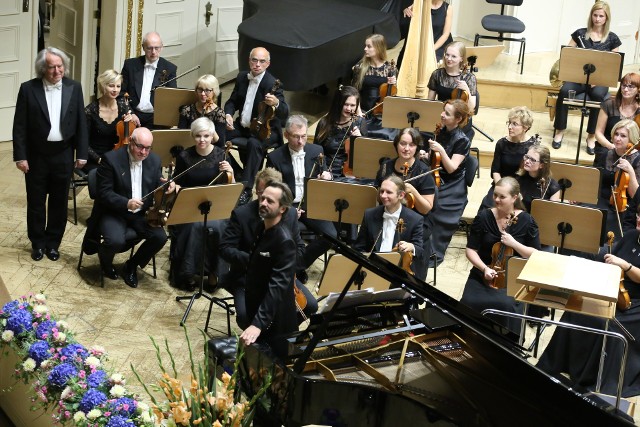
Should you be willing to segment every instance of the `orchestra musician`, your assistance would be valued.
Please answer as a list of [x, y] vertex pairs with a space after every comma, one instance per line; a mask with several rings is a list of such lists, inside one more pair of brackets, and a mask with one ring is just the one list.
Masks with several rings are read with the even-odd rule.
[[[573, 47], [578, 46], [596, 50], [617, 52], [621, 42], [617, 35], [609, 30], [611, 18], [609, 3], [602, 1], [596, 1], [591, 8], [588, 19], [586, 28], [580, 28], [572, 33], [568, 45]], [[554, 127], [554, 134], [552, 146], [555, 150], [560, 148], [565, 130], [567, 126], [568, 108], [563, 102], [568, 96], [570, 90], [575, 91], [576, 96], [580, 95], [588, 96], [591, 101], [602, 101], [608, 93], [608, 87], [592, 85], [585, 94], [585, 85], [571, 82], [564, 82], [557, 97]], [[598, 116], [598, 109], [591, 109], [587, 126], [587, 154], [594, 155], [596, 137], [595, 133]]]
[[[285, 127], [284, 134], [287, 144], [275, 150], [267, 155], [267, 167], [271, 167], [282, 173], [282, 181], [293, 190], [294, 198], [292, 206], [297, 210], [299, 220], [306, 227], [314, 231], [336, 237], [337, 233], [335, 226], [329, 221], [309, 219], [300, 203], [304, 197], [305, 183], [305, 178], [315, 178], [327, 180], [332, 180], [331, 173], [327, 171], [323, 160], [321, 165], [319, 157], [323, 152], [322, 146], [314, 144], [307, 144], [307, 134], [308, 120], [302, 115], [292, 115], [287, 120]], [[313, 239], [306, 248], [302, 263], [302, 269], [297, 271], [297, 278], [305, 284], [307, 275], [306, 269], [310, 267], [316, 259], [330, 249], [330, 243], [323, 239]]]
[[227, 123], [224, 111], [217, 103], [220, 93], [220, 89], [218, 81], [216, 77], [210, 74], [206, 74], [199, 77], [195, 84], [195, 102], [192, 104], [183, 105], [179, 107], [179, 119], [178, 128], [183, 129], [190, 129], [194, 120], [201, 117], [206, 117], [214, 123], [217, 137], [216, 145], [223, 149], [226, 141], [226, 127]]
[[[402, 205], [405, 199], [406, 189], [402, 178], [391, 174], [381, 182], [379, 190], [380, 205], [366, 210], [360, 227], [356, 241], [353, 245], [354, 249], [364, 252], [390, 252], [395, 249], [402, 254], [408, 253], [413, 255], [413, 262], [423, 257], [423, 216]], [[401, 218], [404, 225], [399, 230], [398, 223]], [[411, 269], [415, 274], [415, 264], [411, 263]]]
[[533, 122], [533, 117], [530, 110], [524, 106], [514, 107], [509, 111], [507, 124], [508, 135], [499, 139], [496, 143], [491, 168], [491, 176], [493, 180], [487, 194], [484, 198], [479, 209], [485, 209], [493, 206], [493, 189], [495, 185], [502, 177], [509, 176], [515, 177], [518, 170], [521, 166], [523, 157], [531, 146], [537, 141], [534, 136], [527, 138], [526, 133], [531, 129]]
[[[186, 188], [196, 187], [235, 182], [232, 167], [225, 158], [225, 151], [214, 144], [218, 139], [214, 124], [208, 117], [201, 117], [194, 120], [191, 125], [191, 134], [196, 144], [179, 153], [176, 159], [175, 176], [179, 175], [191, 167], [185, 174], [176, 179], [176, 191]], [[208, 271], [208, 282], [211, 287], [215, 287], [219, 273], [218, 264], [218, 247], [222, 230], [222, 220], [208, 220], [206, 226], [209, 230], [206, 250], [202, 239], [204, 222], [197, 222], [172, 226], [172, 243], [171, 248], [172, 270], [177, 272], [178, 282], [189, 290], [193, 290], [196, 284], [195, 275], [201, 271], [202, 253], [206, 252], [205, 271]]]
[[[143, 38], [142, 45], [145, 55], [135, 58], [126, 59], [122, 69], [122, 94], [128, 93], [130, 97], [130, 104], [135, 112], [134, 120], [137, 126], [143, 126], [149, 129], [153, 129], [154, 93], [153, 89], [163, 83], [175, 78], [177, 73], [177, 66], [159, 56], [164, 46], [158, 32], [149, 32]], [[173, 80], [164, 87], [177, 88], [177, 82]]]
[[83, 170], [87, 172], [98, 167], [105, 152], [112, 151], [119, 140], [117, 132], [117, 125], [120, 120], [131, 123], [131, 131], [133, 130], [135, 121], [134, 114], [131, 114], [122, 97], [120, 97], [122, 80], [122, 75], [115, 70], [106, 70], [98, 76], [97, 81], [100, 97], [86, 106], [85, 111], [89, 137], [88, 161]]
[[603, 168], [607, 151], [614, 148], [613, 144], [609, 140], [613, 126], [619, 121], [623, 119], [633, 119], [640, 114], [640, 75], [632, 72], [627, 74], [621, 79], [619, 88], [615, 97], [611, 97], [603, 101], [599, 112], [595, 132], [596, 140], [594, 166]]
[[516, 178], [520, 186], [521, 198], [527, 212], [531, 212], [531, 205], [533, 200], [540, 199], [555, 201], [561, 201], [561, 188], [557, 181], [551, 177], [551, 164], [550, 151], [547, 146], [539, 144], [535, 144], [530, 147], [526, 154], [523, 155], [522, 166], [516, 173]]
[[[470, 147], [470, 142], [462, 129], [466, 125], [469, 114], [469, 108], [467, 103], [461, 100], [450, 100], [445, 102], [441, 116], [441, 122], [442, 128], [436, 140], [429, 140], [429, 147], [432, 152], [438, 152], [441, 157], [441, 165], [443, 169], [439, 172], [441, 180], [441, 184], [438, 190], [437, 202], [438, 206], [427, 218], [431, 232], [432, 247], [436, 256], [435, 264], [440, 264], [444, 258], [445, 252], [458, 225], [460, 219], [467, 203], [467, 185], [465, 179], [467, 159]], [[429, 155], [421, 151], [421, 158]]]
[[[267, 148], [282, 145], [282, 135], [281, 122], [287, 119], [289, 108], [285, 100], [282, 88], [278, 88], [271, 94], [277, 80], [267, 70], [270, 64], [270, 54], [265, 48], [257, 47], [250, 52], [248, 60], [249, 71], [240, 71], [236, 78], [235, 86], [229, 98], [225, 103], [224, 108], [227, 125], [227, 140], [231, 140], [239, 148], [244, 170], [242, 178], [245, 187], [240, 197], [239, 204], [244, 204], [251, 200], [255, 175], [262, 165], [265, 153]], [[270, 137], [267, 141], [262, 141], [252, 134], [250, 130], [251, 120], [258, 116], [259, 104], [264, 101], [269, 106], [275, 108], [275, 115], [270, 123], [272, 129]], [[239, 114], [234, 123], [233, 115], [237, 110]]]
[[[630, 397], [640, 394], [640, 344], [637, 338], [640, 333], [640, 211], [634, 210], [633, 215], [636, 219], [635, 229], [625, 231], [624, 237], [615, 241], [611, 253], [600, 254], [597, 260], [617, 266], [624, 272], [623, 283], [631, 302], [630, 308], [625, 311], [617, 309], [614, 317], [637, 340], [628, 342], [629, 348], [622, 390], [622, 397]], [[602, 336], [564, 328], [557, 327], [548, 345], [541, 356], [536, 366], [549, 374], [556, 376], [561, 373], [567, 374], [571, 383], [591, 390], [595, 390], [602, 345]], [[622, 345], [618, 339], [608, 338], [605, 351], [606, 356], [602, 370], [602, 381], [600, 393], [611, 395], [617, 395], [618, 380], [621, 367]], [[565, 311], [560, 321], [602, 330], [605, 329], [605, 319]], [[609, 322], [609, 331], [624, 334], [615, 322]]]
[[[259, 209], [259, 200], [253, 200], [246, 204], [236, 207], [232, 212], [230, 218], [225, 225], [219, 247], [220, 256], [229, 264], [229, 271], [222, 275], [220, 283], [234, 296], [237, 323], [240, 328], [245, 329], [249, 326], [251, 320], [247, 316], [245, 301], [245, 288], [248, 284], [248, 268], [251, 250], [257, 233], [258, 225], [261, 221]], [[295, 269], [299, 271], [305, 250], [305, 245], [300, 236], [296, 210], [288, 209], [282, 218], [296, 243], [296, 255], [297, 263]], [[272, 168], [267, 167], [256, 174], [255, 190], [259, 198], [269, 182], [283, 182], [281, 173]], [[305, 316], [309, 316], [317, 311], [317, 302], [309, 290], [302, 283], [298, 282], [298, 287], [304, 295], [307, 301], [307, 305], [304, 309]]]
[[476, 107], [477, 87], [477, 81], [474, 74], [466, 70], [466, 46], [461, 42], [453, 42], [446, 45], [443, 66], [434, 70], [429, 79], [428, 86], [429, 90], [427, 99], [444, 101], [455, 98], [457, 94], [459, 99], [467, 98], [468, 109], [470, 113], [468, 121], [464, 124], [463, 131], [471, 142], [475, 134], [470, 117], [473, 113]]
[[65, 231], [67, 220], [67, 196], [75, 160], [75, 168], [81, 168], [86, 164], [88, 139], [82, 88], [80, 84], [66, 77], [69, 72], [69, 58], [65, 53], [55, 47], [48, 47], [37, 54], [35, 61], [36, 77], [21, 84], [15, 106], [13, 125], [13, 159], [17, 167], [25, 176], [27, 200], [27, 232], [32, 247], [31, 258], [35, 261], [41, 261], [45, 255], [52, 261], [58, 260], [60, 255], [58, 250]]
[[[465, 254], [473, 266], [470, 272], [460, 301], [479, 312], [490, 308], [515, 313], [523, 313], [523, 306], [506, 293], [506, 287], [497, 290], [485, 283], [497, 277], [499, 271], [494, 244], [501, 244], [513, 250], [516, 255], [527, 258], [540, 247], [538, 227], [535, 221], [524, 209], [520, 195], [520, 186], [514, 177], [504, 177], [494, 186], [494, 199], [495, 207], [480, 211], [472, 223]], [[520, 320], [505, 317], [493, 318], [516, 333], [520, 333]], [[506, 256], [502, 260], [502, 268], [506, 267]]]
[[[97, 172], [97, 194], [90, 220], [96, 224], [103, 239], [98, 251], [101, 265], [105, 276], [113, 280], [119, 279], [113, 264], [114, 255], [122, 251], [126, 244], [125, 237], [127, 229], [133, 229], [144, 242], [124, 265], [122, 271], [123, 279], [128, 286], [134, 288], [138, 287], [137, 267], [143, 268], [163, 248], [168, 238], [163, 228], [150, 226], [145, 217], [145, 212], [152, 206], [153, 197], [142, 198], [160, 187], [163, 183], [160, 157], [151, 151], [153, 143], [153, 134], [146, 128], [140, 127], [133, 130], [130, 142], [125, 148], [105, 153]], [[171, 181], [163, 191], [171, 193], [175, 190], [175, 184]], [[88, 225], [87, 234], [92, 234]]]
[[[399, 176], [404, 180], [411, 179], [430, 171], [429, 165], [419, 160], [419, 153], [423, 146], [423, 141], [419, 131], [414, 128], [405, 128], [400, 131], [394, 140], [394, 147], [398, 157], [383, 161], [376, 177], [376, 187], [380, 187], [383, 179], [391, 175]], [[413, 210], [424, 217], [423, 226], [423, 259], [413, 258], [417, 276], [423, 280], [426, 276], [426, 258], [430, 253], [430, 235], [429, 222], [425, 219], [434, 207], [436, 190], [433, 174], [428, 174], [405, 183], [405, 199], [411, 197], [413, 201]], [[405, 164], [409, 165], [405, 172]]]
[[359, 108], [360, 96], [358, 90], [351, 86], [341, 86], [335, 93], [328, 113], [318, 123], [314, 137], [314, 143], [323, 147], [325, 158], [330, 166], [334, 178], [344, 176], [343, 165], [348, 158], [345, 146], [352, 144], [357, 136], [367, 136], [367, 124], [365, 119], [355, 115]]

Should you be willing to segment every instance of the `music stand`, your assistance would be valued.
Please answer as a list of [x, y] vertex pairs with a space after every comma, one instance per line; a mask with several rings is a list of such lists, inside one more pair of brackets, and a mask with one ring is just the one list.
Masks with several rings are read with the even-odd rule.
[[538, 199], [532, 201], [531, 214], [538, 224], [541, 244], [556, 246], [559, 254], [562, 249], [568, 249], [597, 254], [602, 243], [603, 229], [603, 215], [600, 210], [592, 208]]
[[[199, 289], [193, 294], [189, 296], [176, 296], [176, 301], [190, 300], [179, 325], [184, 325], [195, 300], [203, 297], [210, 301], [209, 311], [205, 327], [205, 332], [208, 328], [212, 306], [216, 304], [227, 312], [227, 323], [228, 335], [231, 336], [230, 321], [230, 306], [225, 298], [218, 298], [204, 292], [204, 273], [206, 254], [206, 242], [208, 233], [206, 224], [209, 219], [216, 220], [229, 218], [231, 213], [235, 206], [244, 185], [238, 183], [216, 186], [185, 188], [179, 192], [168, 218], [167, 225], [203, 222], [203, 248], [200, 283]], [[215, 210], [211, 210], [215, 200]]]
[[440, 118], [443, 108], [443, 102], [431, 100], [401, 97], [386, 97], [382, 120], [382, 127], [389, 128], [402, 129], [408, 127], [412, 127], [428, 131], [435, 130], [435, 125], [441, 122]]
[[561, 51], [559, 71], [559, 80], [569, 82], [580, 84], [584, 84], [584, 96], [582, 101], [580, 125], [575, 164], [578, 164], [579, 158], [584, 119], [589, 113], [586, 104], [589, 85], [612, 87], [617, 85], [620, 78], [622, 66], [622, 57], [619, 53], [572, 47], [563, 47]]
[[186, 148], [194, 144], [190, 130], [174, 129], [166, 129], [162, 130], [155, 130], [151, 131], [153, 136], [153, 151], [161, 157], [161, 165], [168, 168], [174, 159], [171, 150], [174, 146], [180, 146]]
[[354, 142], [351, 148], [351, 157], [353, 160], [353, 173], [355, 177], [364, 178], [375, 179], [380, 166], [380, 160], [383, 158], [393, 158], [397, 157], [397, 153], [393, 145], [393, 141], [361, 137], [357, 137]]
[[551, 162], [551, 170], [554, 179], [556, 179], [561, 188], [561, 200], [569, 200], [584, 203], [597, 204], [600, 192], [601, 180], [601, 171], [596, 168], [557, 162]]
[[155, 90], [154, 101], [154, 125], [158, 125], [170, 127], [177, 126], [179, 121], [179, 107], [183, 105], [193, 104], [196, 99], [194, 89], [182, 89], [163, 87], [159, 87]]
[[[341, 292], [343, 287], [343, 283], [346, 283], [357, 268], [358, 264], [340, 254], [334, 254], [329, 257], [325, 270], [322, 275], [317, 291], [318, 297], [325, 296], [332, 292], [337, 293]], [[359, 289], [373, 288], [376, 291], [389, 289], [390, 282], [367, 269], [363, 268], [353, 284]], [[400, 264], [401, 255], [397, 252], [385, 252], [383, 253], [377, 253], [377, 255], [396, 265]]]
[[[487, 67], [493, 64], [497, 56], [501, 54], [504, 48], [504, 45], [493, 45], [491, 46], [475, 46], [466, 48], [467, 61], [469, 65], [469, 69], [470, 73], [475, 75], [475, 72], [479, 69], [476, 67]], [[472, 128], [476, 130], [489, 140], [490, 142], [494, 142], [493, 138], [472, 123]], [[476, 94], [476, 103], [479, 103], [479, 96]], [[478, 110], [477, 106], [474, 114]]]

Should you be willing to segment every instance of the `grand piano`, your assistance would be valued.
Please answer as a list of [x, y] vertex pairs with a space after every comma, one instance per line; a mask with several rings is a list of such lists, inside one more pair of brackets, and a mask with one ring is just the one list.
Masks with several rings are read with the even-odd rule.
[[328, 82], [351, 74], [351, 67], [362, 57], [364, 42], [367, 36], [373, 33], [383, 34], [391, 48], [400, 41], [400, 32], [396, 17], [401, 0], [244, 0], [243, 20], [239, 27], [238, 57], [239, 69], [246, 69], [250, 50], [257, 46], [264, 46], [271, 54], [270, 72], [282, 81], [284, 89], [292, 91], [309, 90]]
[[[560, 380], [549, 376], [526, 361], [523, 351], [498, 324], [480, 315], [433, 287], [408, 274], [398, 267], [375, 255], [367, 258], [338, 241], [325, 236], [339, 253], [404, 289], [410, 298], [338, 308], [314, 317], [306, 330], [287, 337], [289, 348], [288, 355], [276, 357], [262, 347], [248, 347], [239, 367], [240, 388], [251, 397], [261, 384], [261, 374], [271, 372], [273, 383], [264, 397], [266, 406], [259, 409], [255, 425], [300, 426], [311, 424], [338, 426], [464, 426], [540, 426], [595, 425], [604, 426], [633, 425], [633, 419], [596, 395], [571, 388]], [[357, 278], [357, 269], [349, 282]]]

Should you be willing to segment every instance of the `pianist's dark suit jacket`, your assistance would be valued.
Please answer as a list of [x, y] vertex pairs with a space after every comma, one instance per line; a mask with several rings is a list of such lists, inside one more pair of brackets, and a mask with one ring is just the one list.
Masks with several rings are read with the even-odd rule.
[[[272, 167], [281, 172], [283, 177], [283, 182], [287, 184], [292, 191], [295, 191], [295, 174], [293, 168], [291, 153], [288, 146], [284, 145], [273, 151], [267, 155], [267, 167]], [[305, 176], [309, 177], [314, 164], [317, 159], [319, 154], [323, 153], [323, 149], [321, 145], [307, 144], [304, 147], [305, 157], [304, 161], [305, 167]], [[323, 167], [315, 166], [314, 176], [327, 169], [323, 164]]]
[[[139, 104], [142, 90], [144, 71], [146, 60], [144, 55], [139, 57], [126, 59], [123, 66], [122, 71], [123, 80], [122, 81], [121, 96], [128, 92], [131, 109], [134, 109]], [[160, 84], [163, 72], [166, 71], [164, 80], [167, 81], [176, 77], [178, 67], [160, 56], [152, 84], [152, 88]], [[177, 88], [177, 83], [175, 80], [164, 87]], [[151, 104], [154, 105], [154, 98], [155, 90], [151, 94]]]
[[[371, 251], [375, 240], [382, 228], [383, 222], [383, 218], [384, 206], [380, 205], [366, 210], [363, 219], [354, 247], [356, 249], [363, 252], [367, 252]], [[416, 252], [414, 259], [420, 259], [423, 255], [423, 216], [403, 206], [399, 217], [404, 220], [405, 231], [398, 236], [397, 230], [394, 239], [394, 244], [400, 241], [405, 241], [413, 244]], [[381, 237], [376, 243], [374, 251], [379, 251], [381, 241]]]

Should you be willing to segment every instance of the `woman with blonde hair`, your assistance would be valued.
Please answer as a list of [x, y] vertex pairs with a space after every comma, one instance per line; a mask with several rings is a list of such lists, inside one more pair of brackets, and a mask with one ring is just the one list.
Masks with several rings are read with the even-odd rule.
[[178, 127], [181, 129], [189, 129], [193, 121], [201, 117], [206, 117], [214, 123], [216, 133], [218, 137], [216, 145], [223, 148], [226, 140], [226, 122], [224, 110], [216, 104], [220, 93], [219, 83], [216, 77], [210, 74], [206, 74], [199, 77], [195, 84], [195, 96], [196, 100], [193, 104], [183, 105], [179, 107], [179, 122]]

